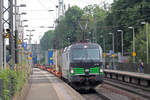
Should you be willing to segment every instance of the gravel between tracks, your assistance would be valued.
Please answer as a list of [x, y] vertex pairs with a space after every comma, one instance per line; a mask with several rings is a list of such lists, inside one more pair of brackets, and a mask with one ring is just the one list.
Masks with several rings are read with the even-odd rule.
[[100, 85], [94, 90], [96, 90], [95, 92], [81, 93], [82, 96], [87, 100], [149, 100], [147, 99], [146, 99], [137, 95], [134, 94], [120, 89], [107, 84], [102, 84], [104, 85]]
[[107, 84], [103, 84], [103, 85], [97, 87], [96, 90], [98, 93], [101, 93], [107, 97], [111, 99], [109, 100], [148, 100], [144, 98], [134, 94], [130, 92], [125, 91], [121, 89], [117, 88]]

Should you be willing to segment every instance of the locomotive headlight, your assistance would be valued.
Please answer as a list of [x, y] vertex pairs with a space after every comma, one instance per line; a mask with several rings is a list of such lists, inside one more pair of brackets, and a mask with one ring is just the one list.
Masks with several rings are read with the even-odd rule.
[[85, 69], [85, 72], [89, 72], [89, 69]]
[[70, 72], [73, 74], [74, 72], [74, 70], [72, 68]]
[[103, 72], [103, 69], [100, 69], [100, 72]]

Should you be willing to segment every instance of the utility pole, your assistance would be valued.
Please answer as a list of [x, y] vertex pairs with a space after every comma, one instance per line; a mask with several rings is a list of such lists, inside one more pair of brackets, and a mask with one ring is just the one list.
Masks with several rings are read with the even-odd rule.
[[13, 28], [13, 1], [15, 0], [8, 0], [9, 10], [9, 28], [10, 32], [9, 39], [9, 51], [10, 61], [10, 65], [11, 69], [14, 69], [15, 61], [14, 60], [15, 58], [14, 53], [15, 55], [14, 48], [14, 38], [13, 34], [14, 36], [13, 31], [14, 31]]
[[3, 0], [0, 0], [0, 67], [4, 68], [2, 67], [4, 67], [3, 64], [4, 63], [3, 58], [4, 58], [3, 53], [3, 42], [4, 44], [3, 39], [3, 19], [2, 21], [3, 17], [3, 13], [2, 15], [3, 11]]
[[[3, 33], [5, 29], [4, 30], [4, 26], [6, 26], [9, 28], [6, 30], [9, 36], [9, 63], [12, 70], [14, 66], [14, 59], [13, 50], [14, 46], [13, 41], [13, 0], [1, 0], [3, 7], [2, 5], [3, 9], [2, 7], [3, 11], [2, 15], [3, 17]], [[4, 65], [3, 63], [4, 67], [6, 66], [5, 61], [6, 63], [6, 54], [5, 56], [6, 52], [5, 40], [3, 37], [3, 59]], [[8, 3], [8, 6], [3, 5], [5, 4]], [[9, 17], [7, 18], [6, 16], [7, 16]], [[5, 14], [9, 14], [7, 15]]]
[[[14, 50], [15, 52], [14, 43], [14, 33], [13, 35], [14, 31], [13, 28], [14, 24], [13, 13], [13, 6], [14, 0], [2, 0], [0, 1], [1, 5], [0, 3], [1, 8], [0, 10], [2, 11], [1, 15], [3, 20], [2, 21], [3, 25], [2, 23], [3, 27], [2, 25], [3, 29], [3, 34], [4, 32], [4, 26], [6, 26], [9, 28], [6, 30], [9, 35], [9, 62], [8, 62], [10, 66], [11, 69], [13, 69], [15, 64], [15, 54]], [[3, 45], [3, 60], [4, 64], [3, 65], [5, 66], [6, 57], [5, 53], [6, 55], [6, 50], [4, 49], [6, 49], [5, 45], [5, 41], [3, 37], [3, 43], [2, 41]], [[6, 4], [7, 2], [8, 4], [7, 6], [3, 4]]]
[[63, 0], [59, 0], [58, 13], [58, 19], [59, 17], [64, 15], [64, 5]]
[[18, 34], [17, 23], [16, 19], [17, 21], [17, 12], [18, 14], [17, 9], [17, 0], [15, 0], [15, 64], [18, 64]]

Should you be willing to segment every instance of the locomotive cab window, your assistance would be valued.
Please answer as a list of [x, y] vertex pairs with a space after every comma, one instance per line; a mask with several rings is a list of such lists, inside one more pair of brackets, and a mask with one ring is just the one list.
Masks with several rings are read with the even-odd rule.
[[75, 60], [100, 60], [100, 52], [98, 48], [77, 48], [73, 49], [72, 55], [72, 59]]

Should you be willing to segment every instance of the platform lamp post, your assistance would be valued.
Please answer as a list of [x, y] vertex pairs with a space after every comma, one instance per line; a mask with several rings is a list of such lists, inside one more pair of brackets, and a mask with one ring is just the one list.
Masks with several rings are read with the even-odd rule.
[[112, 49], [114, 53], [114, 33], [111, 33], [111, 32], [107, 34], [112, 35]]
[[121, 40], [122, 42], [121, 41], [122, 47], [122, 57], [123, 55], [123, 31], [122, 30], [118, 30], [116, 31], [121, 32]]
[[104, 54], [103, 52], [104, 62], [104, 68], [106, 64], [105, 65], [106, 60], [105, 62], [106, 58], [105, 60], [106, 56], [105, 49], [105, 37], [102, 35], [99, 37], [103, 38], [103, 46], [104, 50], [103, 48], [104, 52], [103, 50]]
[[111, 33], [111, 32], [107, 34], [112, 35], [112, 48], [113, 52], [112, 57], [112, 67], [114, 70], [114, 52], [115, 54], [114, 49], [114, 33]]
[[103, 38], [103, 47], [104, 49], [103, 48], [105, 54], [105, 37], [102, 35], [99, 37]]
[[133, 29], [133, 50], [132, 54], [133, 58], [133, 63], [135, 63], [135, 55], [136, 57], [135, 48], [135, 31], [134, 27], [128, 27], [129, 29]]
[[149, 45], [148, 47], [149, 43], [148, 32], [148, 22], [141, 22], [141, 24], [145, 24], [146, 26], [146, 38], [147, 44], [146, 42], [147, 45], [147, 49], [146, 47], [147, 50], [147, 54], [146, 52], [147, 56], [147, 63], [148, 65], [149, 57]]

